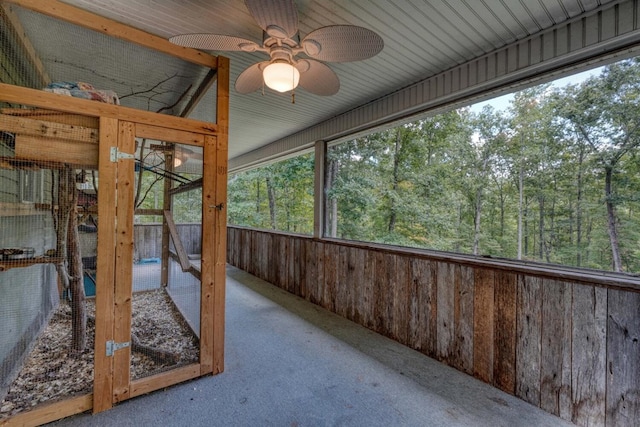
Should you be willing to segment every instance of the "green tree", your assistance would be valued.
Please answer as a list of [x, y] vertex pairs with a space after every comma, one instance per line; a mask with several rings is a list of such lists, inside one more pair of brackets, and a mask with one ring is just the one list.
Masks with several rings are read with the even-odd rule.
[[619, 209], [627, 196], [619, 191], [621, 173], [628, 157], [635, 157], [640, 143], [640, 65], [637, 59], [620, 62], [607, 66], [600, 76], [592, 77], [580, 85], [567, 87], [562, 93], [557, 95], [557, 109], [558, 113], [590, 150], [596, 167], [600, 168], [604, 175], [603, 191], [606, 210], [606, 220], [611, 256], [612, 270], [623, 271], [623, 256], [628, 256], [629, 251], [620, 240], [620, 231], [621, 219]]

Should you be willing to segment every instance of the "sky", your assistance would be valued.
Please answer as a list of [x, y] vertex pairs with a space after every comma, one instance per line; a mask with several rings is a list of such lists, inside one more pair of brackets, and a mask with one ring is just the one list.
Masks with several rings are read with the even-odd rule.
[[[603, 67], [599, 67], [582, 72], [558, 79], [552, 82], [552, 85], [559, 88], [571, 84], [579, 84], [591, 76], [600, 74]], [[474, 104], [470, 106], [470, 112], [479, 113], [485, 105], [490, 105], [497, 110], [506, 110], [509, 106], [510, 103], [513, 98], [513, 93], [512, 93]]]

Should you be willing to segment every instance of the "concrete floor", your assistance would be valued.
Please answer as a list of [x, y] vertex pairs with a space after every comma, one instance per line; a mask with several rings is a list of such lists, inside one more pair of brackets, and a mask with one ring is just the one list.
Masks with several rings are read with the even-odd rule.
[[470, 377], [307, 302], [233, 267], [227, 269], [227, 298], [225, 372], [191, 381], [124, 402], [105, 412], [95, 415], [83, 414], [55, 422], [57, 426], [410, 426], [569, 426], [573, 425]]

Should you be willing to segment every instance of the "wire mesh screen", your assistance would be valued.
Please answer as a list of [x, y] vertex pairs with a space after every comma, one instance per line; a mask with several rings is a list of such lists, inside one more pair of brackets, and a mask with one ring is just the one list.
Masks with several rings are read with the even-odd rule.
[[0, 109], [0, 279], [0, 420], [47, 402], [53, 402], [77, 395], [90, 393], [93, 386], [93, 357], [95, 322], [95, 292], [97, 233], [97, 171], [97, 120], [87, 117], [15, 105]]
[[[192, 97], [196, 96], [200, 83], [206, 79], [210, 69], [140, 46], [41, 14], [0, 0], [0, 43], [2, 47], [0, 62], [0, 82], [37, 89], [45, 88], [52, 92], [117, 104], [138, 109], [166, 114], [187, 116], [197, 113], [199, 120], [214, 121], [215, 109], [213, 102], [204, 110], [193, 111]], [[209, 100], [216, 91], [214, 87], [208, 92]]]
[[[99, 182], [98, 161], [101, 134], [99, 117], [71, 114], [67, 111], [99, 112], [117, 130], [109, 129], [107, 140], [120, 148], [124, 121], [134, 130], [141, 122], [148, 128], [163, 126], [163, 122], [126, 108], [80, 110], [77, 98], [176, 116], [197, 116], [200, 120], [215, 121], [215, 86], [210, 84], [215, 74], [211, 69], [23, 8], [0, 0], [0, 83], [39, 91], [26, 91], [35, 105], [52, 105], [49, 110], [2, 101], [21, 97], [0, 99], [0, 422], [17, 414], [77, 395], [88, 395], [93, 391], [96, 304], [100, 314], [116, 312], [97, 299], [103, 290], [98, 283], [113, 283], [114, 273], [103, 273], [124, 258], [105, 259], [101, 273], [97, 248], [119, 241], [97, 242], [100, 231], [98, 210], [117, 216], [115, 206], [98, 207]], [[132, 218], [117, 217], [117, 221], [131, 221], [134, 245], [133, 255], [124, 262], [131, 267], [131, 276], [116, 274], [115, 286], [118, 298], [131, 295], [130, 378], [134, 380], [199, 361], [202, 148], [156, 139], [135, 138], [134, 160], [109, 159], [108, 173], [134, 167], [134, 188], [130, 190], [136, 214]], [[126, 186], [117, 187], [114, 175], [103, 174], [103, 186], [120, 197]], [[194, 142], [189, 131], [179, 130], [177, 140]], [[110, 335], [106, 337], [107, 355], [98, 355], [97, 367], [108, 357]], [[97, 330], [116, 330], [118, 324]], [[199, 100], [206, 100], [207, 106], [198, 105]], [[106, 321], [99, 316], [98, 327]], [[63, 96], [43, 95], [44, 91]]]
[[[137, 212], [134, 233], [135, 258], [133, 268], [132, 335], [131, 377], [135, 380], [179, 366], [199, 362], [200, 287], [199, 266], [201, 239], [201, 192], [198, 185], [201, 175], [200, 155], [196, 148], [164, 141], [152, 141], [138, 139], [140, 161], [136, 167], [137, 192], [136, 199]], [[169, 247], [168, 251], [163, 253], [163, 247]]]

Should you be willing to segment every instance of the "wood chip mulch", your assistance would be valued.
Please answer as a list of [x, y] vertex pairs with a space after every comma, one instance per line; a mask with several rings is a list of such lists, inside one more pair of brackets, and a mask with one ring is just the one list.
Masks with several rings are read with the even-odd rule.
[[[87, 299], [87, 343], [86, 350], [78, 356], [70, 356], [69, 351], [71, 339], [71, 310], [69, 304], [62, 302], [56, 310], [47, 326], [40, 335], [16, 379], [12, 384], [6, 396], [0, 403], [0, 421], [43, 403], [47, 403], [91, 392], [93, 385], [93, 355], [95, 324], [95, 308], [93, 299]], [[198, 361], [199, 357], [199, 341], [177, 310], [164, 290], [160, 289], [152, 291], [134, 294], [132, 301], [132, 332], [144, 346], [175, 354], [175, 361], [162, 363], [150, 357], [146, 354], [135, 351], [131, 351], [131, 378], [136, 379]]]

